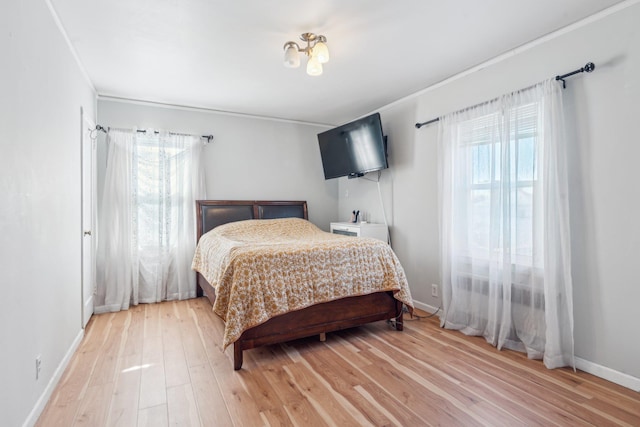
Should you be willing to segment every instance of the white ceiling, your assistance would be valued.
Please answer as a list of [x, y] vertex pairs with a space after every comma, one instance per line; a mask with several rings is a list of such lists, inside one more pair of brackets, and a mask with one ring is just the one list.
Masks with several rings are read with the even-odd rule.
[[[310, 1], [274, 0], [50, 0], [82, 64], [100, 96], [164, 103], [300, 121], [337, 125], [356, 118], [620, 2], [616, 0], [467, 0], [449, 1], [417, 0], [323, 0]], [[298, 70], [283, 67], [283, 44], [289, 40], [297, 41], [303, 31], [326, 35], [331, 57], [320, 77], [307, 76], [304, 64]]]

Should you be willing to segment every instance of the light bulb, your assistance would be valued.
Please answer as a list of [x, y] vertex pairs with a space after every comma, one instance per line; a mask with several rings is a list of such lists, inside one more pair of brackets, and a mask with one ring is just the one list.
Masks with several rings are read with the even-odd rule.
[[292, 42], [287, 42], [284, 47], [285, 51], [284, 59], [284, 63], [285, 67], [292, 68], [298, 68], [300, 65], [300, 57], [298, 51], [298, 47], [296, 43]]
[[322, 65], [319, 61], [316, 56], [312, 54], [309, 59], [307, 65], [307, 74], [311, 76], [317, 76], [321, 75], [323, 71], [322, 66]]
[[317, 58], [320, 63], [326, 63], [330, 60], [329, 53], [327, 46], [326, 46], [324, 38], [321, 38], [319, 42], [314, 45], [313, 49], [313, 53]]

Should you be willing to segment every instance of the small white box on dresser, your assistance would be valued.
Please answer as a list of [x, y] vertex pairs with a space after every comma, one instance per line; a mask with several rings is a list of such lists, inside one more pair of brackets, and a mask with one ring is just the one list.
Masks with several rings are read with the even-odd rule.
[[388, 242], [388, 231], [385, 224], [367, 223], [358, 222], [360, 223], [342, 222], [334, 222], [330, 223], [330, 233], [358, 237], [369, 237]]

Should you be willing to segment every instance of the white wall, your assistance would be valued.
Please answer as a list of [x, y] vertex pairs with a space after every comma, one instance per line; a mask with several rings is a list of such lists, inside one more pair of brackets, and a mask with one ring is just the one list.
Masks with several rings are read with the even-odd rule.
[[[0, 12], [0, 193], [0, 287], [0, 416], [2, 425], [17, 426], [29, 420], [34, 421], [38, 414], [29, 415], [50, 388], [49, 383], [56, 378], [57, 370], [81, 335], [81, 200], [80, 113], [81, 105], [90, 117], [95, 117], [95, 98], [91, 87], [79, 69], [45, 2], [39, 0], [1, 1]], [[35, 357], [41, 354], [42, 368], [39, 381], [35, 380]]]
[[[328, 230], [330, 222], [336, 220], [338, 201], [338, 183], [334, 180], [325, 182], [316, 135], [327, 127], [234, 115], [191, 109], [181, 109], [106, 100], [100, 100], [98, 104], [98, 121], [102, 126], [120, 128], [151, 128], [203, 135], [214, 134], [214, 140], [205, 149], [207, 195], [209, 199], [238, 200], [304, 200], [308, 201], [309, 219], [324, 230]], [[102, 136], [98, 162], [104, 165], [104, 142]]]
[[[441, 301], [431, 297], [430, 283], [439, 283], [437, 168], [437, 124], [415, 130], [414, 124], [497, 97], [502, 94], [528, 86], [549, 77], [575, 70], [591, 60], [596, 64], [595, 72], [568, 78], [565, 99], [569, 125], [574, 128], [574, 138], [569, 142], [574, 301], [576, 355], [596, 372], [601, 367], [616, 371], [613, 376], [624, 377], [637, 387], [640, 380], [640, 338], [637, 306], [640, 302], [640, 280], [638, 266], [640, 250], [640, 199], [637, 185], [640, 181], [638, 123], [640, 110], [640, 3], [628, 1], [624, 10], [589, 21], [553, 37], [514, 52], [436, 87], [381, 109], [383, 128], [389, 136], [390, 169], [383, 174], [382, 182], [395, 249], [406, 270], [414, 299], [437, 308]], [[378, 196], [374, 184], [367, 182], [352, 182], [342, 179], [340, 183], [340, 215], [343, 220], [353, 208], [372, 211], [375, 220], [380, 220]]]

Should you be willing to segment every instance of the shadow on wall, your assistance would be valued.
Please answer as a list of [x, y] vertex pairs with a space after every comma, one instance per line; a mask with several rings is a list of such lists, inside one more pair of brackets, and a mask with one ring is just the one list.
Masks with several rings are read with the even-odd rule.
[[[595, 307], [597, 302], [593, 300], [593, 293], [601, 287], [596, 254], [588, 248], [596, 248], [594, 223], [594, 215], [595, 209], [592, 191], [591, 175], [585, 172], [583, 165], [591, 164], [591, 150], [592, 144], [591, 135], [585, 129], [578, 126], [578, 107], [582, 110], [590, 107], [584, 100], [584, 82], [580, 79], [573, 79], [564, 91], [564, 103], [567, 138], [567, 156], [569, 193], [572, 263], [572, 276], [574, 289], [581, 289], [580, 293], [574, 291], [574, 312], [575, 336], [583, 335], [580, 330], [590, 331], [605, 322], [600, 311], [590, 311], [588, 316], [582, 316], [579, 307]], [[578, 346], [581, 340], [577, 339], [576, 355], [581, 356], [581, 350]], [[597, 347], [598, 343], [590, 341], [588, 345]], [[587, 117], [592, 115], [580, 113], [580, 116]], [[595, 340], [596, 334], [589, 334]]]

